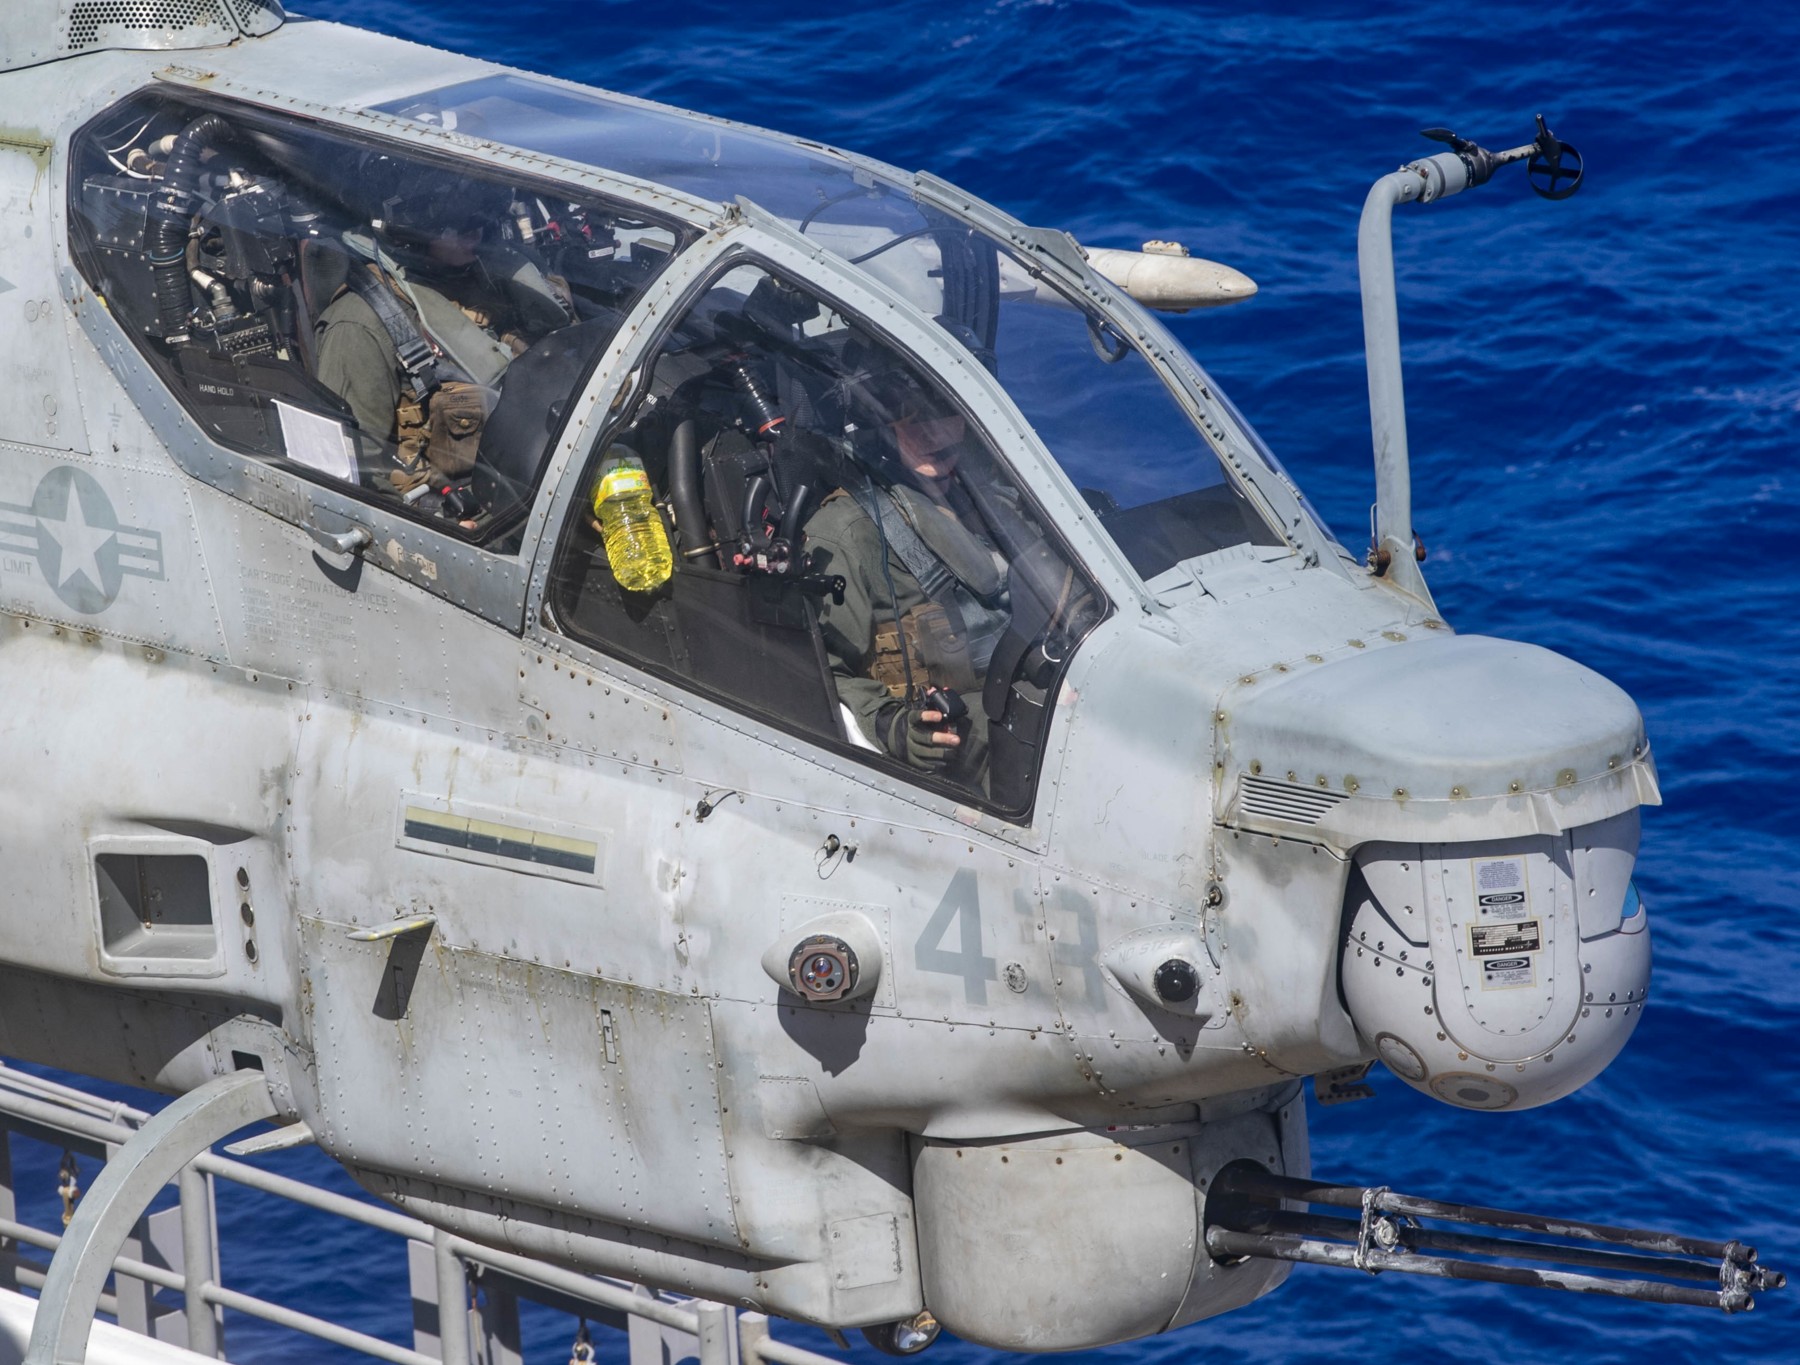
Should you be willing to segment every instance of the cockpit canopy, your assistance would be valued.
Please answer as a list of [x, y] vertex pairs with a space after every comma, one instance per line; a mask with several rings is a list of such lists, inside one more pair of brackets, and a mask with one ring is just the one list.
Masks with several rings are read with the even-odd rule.
[[1049, 275], [1016, 246], [916, 194], [913, 178], [830, 149], [620, 97], [509, 75], [493, 75], [390, 102], [377, 110], [477, 138], [529, 149], [725, 203], [746, 199], [898, 293], [967, 348], [1000, 383], [1137, 571], [1148, 580], [1184, 559], [1238, 544], [1281, 544], [1281, 537], [1227, 476], [1215, 451], [1127, 329]]

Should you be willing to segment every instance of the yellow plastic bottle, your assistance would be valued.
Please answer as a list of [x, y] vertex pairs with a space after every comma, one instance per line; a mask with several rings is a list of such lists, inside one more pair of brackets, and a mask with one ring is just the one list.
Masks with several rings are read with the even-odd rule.
[[651, 486], [639, 458], [620, 449], [595, 488], [594, 511], [601, 526], [607, 558], [616, 581], [627, 591], [647, 593], [670, 579], [673, 569], [673, 556], [662, 519], [653, 502]]

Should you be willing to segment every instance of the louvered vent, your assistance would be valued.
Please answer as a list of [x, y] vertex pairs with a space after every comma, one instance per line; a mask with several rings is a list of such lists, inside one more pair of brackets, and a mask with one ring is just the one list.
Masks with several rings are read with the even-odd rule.
[[1245, 775], [1240, 780], [1240, 807], [1245, 813], [1268, 819], [1276, 819], [1302, 825], [1314, 825], [1337, 804], [1346, 798], [1344, 794], [1313, 787], [1306, 787], [1262, 777]]
[[231, 26], [228, 18], [220, 12], [220, 0], [76, 0], [69, 13], [67, 45], [70, 52], [78, 52], [95, 45], [103, 31], [122, 28], [155, 32], [178, 33], [182, 30], [201, 27]]

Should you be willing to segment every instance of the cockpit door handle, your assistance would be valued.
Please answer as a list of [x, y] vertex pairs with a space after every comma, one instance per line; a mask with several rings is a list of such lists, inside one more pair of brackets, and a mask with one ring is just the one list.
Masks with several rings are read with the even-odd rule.
[[377, 927], [353, 931], [347, 936], [350, 940], [358, 942], [378, 942], [396, 938], [413, 933], [428, 931], [436, 924], [436, 915], [428, 913], [407, 918], [399, 919]]
[[373, 543], [373, 533], [365, 527], [353, 526], [348, 530], [334, 533], [312, 526], [305, 526], [305, 530], [312, 539], [324, 548], [339, 554], [353, 556], [358, 555]]

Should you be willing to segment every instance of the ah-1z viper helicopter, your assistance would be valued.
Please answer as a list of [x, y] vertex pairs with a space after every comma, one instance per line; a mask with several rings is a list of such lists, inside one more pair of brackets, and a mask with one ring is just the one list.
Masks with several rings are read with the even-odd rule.
[[1741, 1308], [1782, 1279], [1744, 1247], [1442, 1203], [1310, 1181], [1302, 1080], [1342, 1095], [1377, 1058], [1414, 1088], [1466, 1109], [1523, 1109], [1569, 1094], [1618, 1054], [1647, 998], [1647, 918], [1631, 884], [1640, 806], [1659, 798], [1639, 711], [1613, 684], [1541, 648], [1451, 632], [1414, 558], [1388, 222], [1394, 204], [1450, 196], [1517, 160], [1552, 197], [1578, 184], [1579, 158], [1550, 134], [1498, 155], [1463, 139], [1376, 182], [1361, 243], [1380, 500], [1366, 559], [1338, 545], [1233, 407], [1144, 307], [1205, 307], [1250, 293], [1244, 277], [1168, 248], [1104, 254], [1019, 222], [947, 184], [829, 148], [327, 24], [286, 19], [277, 0], [25, 0], [0, 15], [0, 274], [7, 284], [0, 414], [0, 1051], [180, 1094], [88, 1194], [53, 1267], [32, 1358], [74, 1359], [120, 1227], [142, 1208], [143, 1183], [249, 1121], [276, 1117], [376, 1191], [449, 1230], [565, 1263], [922, 1347], [941, 1323], [977, 1343], [1044, 1351], [1126, 1340], [1241, 1307], [1306, 1260]]

